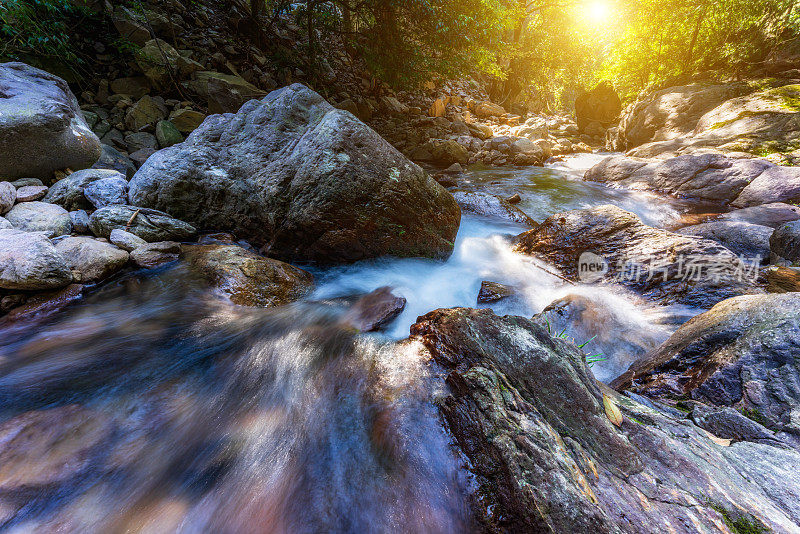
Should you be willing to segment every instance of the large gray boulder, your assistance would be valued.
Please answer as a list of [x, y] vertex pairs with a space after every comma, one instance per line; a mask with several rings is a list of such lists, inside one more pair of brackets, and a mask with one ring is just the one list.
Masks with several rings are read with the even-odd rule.
[[0, 153], [0, 175], [6, 178], [31, 177], [49, 178], [55, 170], [69, 168], [76, 170], [88, 167], [95, 163], [100, 156], [100, 141], [87, 125], [75, 97], [70, 91], [66, 82], [58, 77], [22, 63], [12, 62], [0, 64]]
[[70, 234], [74, 228], [68, 211], [60, 206], [44, 202], [34, 201], [17, 204], [4, 216], [15, 228], [30, 232], [43, 232], [50, 238]]
[[70, 211], [81, 209], [94, 209], [93, 203], [85, 196], [85, 191], [88, 186], [96, 181], [110, 179], [127, 183], [123, 174], [115, 170], [91, 168], [75, 172], [60, 180], [51, 186], [43, 200], [50, 203], [57, 204]]
[[181, 241], [188, 240], [196, 234], [195, 227], [185, 222], [171, 217], [165, 213], [155, 210], [124, 205], [110, 205], [99, 209], [92, 213], [89, 223], [90, 229], [96, 236], [108, 238], [114, 229], [122, 229], [143, 239], [148, 242], [173, 241]]
[[89, 237], [69, 237], [59, 240], [54, 247], [63, 255], [71, 269], [80, 273], [80, 283], [96, 282], [108, 277], [124, 267], [128, 261], [128, 253], [112, 244]]
[[[733, 253], [714, 241], [682, 235], [645, 225], [636, 215], [611, 205], [603, 205], [595, 208], [570, 211], [553, 215], [536, 228], [517, 236], [516, 251], [537, 256], [557, 266], [568, 279], [593, 283], [619, 283], [649, 298], [662, 303], [677, 303], [706, 308], [724, 299], [746, 293], [757, 293], [761, 291], [755, 281], [759, 263], [750, 264], [742, 261]], [[599, 269], [589, 271], [590, 265], [599, 265]]]
[[612, 387], [631, 391], [653, 397], [690, 398], [718, 406], [732, 406], [754, 417], [769, 428], [790, 434], [800, 444], [800, 293], [784, 293], [778, 294], [741, 296], [721, 302], [708, 311], [693, 318], [681, 327], [662, 345], [633, 364], [630, 369], [612, 382]]
[[776, 228], [788, 222], [796, 220], [800, 220], [800, 207], [793, 205], [778, 202], [738, 209], [725, 213], [719, 216], [719, 220], [729, 221], [744, 222]]
[[762, 159], [732, 159], [720, 154], [679, 155], [665, 160], [633, 158], [625, 156], [613, 156], [605, 159], [587, 171], [584, 176], [585, 180], [615, 184], [633, 189], [655, 190], [679, 196], [728, 203], [739, 208], [777, 202], [791, 202], [800, 200], [800, 167], [789, 167], [779, 166]]
[[451, 254], [461, 212], [450, 194], [418, 167], [348, 112], [337, 110], [316, 93], [298, 83], [273, 92], [260, 101], [251, 100], [235, 114], [212, 115], [182, 143], [153, 154], [130, 181], [129, 197], [130, 204], [162, 210], [205, 230], [225, 230], [263, 246], [268, 255], [288, 260], [310, 260], [322, 262], [347, 262], [384, 255], [445, 257]]
[[16, 290], [36, 290], [56, 288], [66, 286], [72, 282], [71, 272], [62, 254], [57, 251], [50, 241], [44, 234], [27, 232], [15, 229], [0, 229], [0, 288]]
[[419, 359], [437, 363], [436, 404], [471, 480], [470, 507], [479, 532], [649, 533], [708, 534], [723, 532], [796, 532], [800, 519], [800, 451], [778, 445], [771, 432], [758, 425], [739, 425], [726, 437], [709, 434], [704, 426], [722, 432], [732, 425], [710, 420], [709, 411], [695, 410], [694, 421], [687, 414], [638, 396], [633, 399], [617, 394], [593, 380], [580, 347], [553, 336], [527, 318], [495, 315], [491, 310], [440, 309], [421, 316], [411, 330], [413, 346], [421, 346]]

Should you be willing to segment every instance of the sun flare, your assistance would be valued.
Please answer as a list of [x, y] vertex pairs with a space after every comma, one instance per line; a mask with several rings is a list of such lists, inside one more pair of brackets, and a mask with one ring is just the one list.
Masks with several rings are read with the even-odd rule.
[[602, 0], [597, 0], [593, 1], [587, 2], [584, 9], [584, 17], [588, 22], [595, 23], [601, 23], [606, 21], [610, 14], [610, 9], [608, 3]]

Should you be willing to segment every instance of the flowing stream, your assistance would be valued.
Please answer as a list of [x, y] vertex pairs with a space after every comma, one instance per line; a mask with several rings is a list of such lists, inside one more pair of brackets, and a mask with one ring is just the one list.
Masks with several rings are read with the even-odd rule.
[[[697, 311], [658, 307], [641, 301], [618, 287], [571, 286], [552, 274], [552, 267], [512, 252], [507, 239], [525, 228], [464, 213], [453, 256], [445, 262], [416, 259], [381, 259], [315, 272], [317, 289], [306, 301], [270, 311], [228, 305], [199, 287], [181, 266], [126, 275], [44, 322], [19, 322], [0, 330], [0, 444], [0, 531], [17, 532], [456, 532], [464, 530], [468, 519], [465, 496], [469, 488], [430, 400], [441, 383], [435, 369], [420, 359], [414, 344], [394, 342], [406, 338], [416, 317], [439, 307], [474, 306], [481, 281], [488, 280], [516, 286], [520, 296], [494, 306], [496, 312], [532, 316], [558, 298], [575, 293], [595, 301], [633, 332], [664, 340], [680, 321]], [[577, 179], [599, 156], [583, 155], [549, 168], [473, 170], [468, 173], [466, 187], [506, 196], [520, 192], [522, 209], [537, 221], [562, 210], [612, 203], [634, 212], [654, 226], [668, 226], [693, 207], [647, 193], [623, 191]], [[357, 335], [337, 325], [343, 299], [382, 287], [390, 286], [408, 301], [404, 312], [381, 334]], [[629, 365], [623, 351], [607, 346], [607, 358], [592, 369], [605, 381]]]

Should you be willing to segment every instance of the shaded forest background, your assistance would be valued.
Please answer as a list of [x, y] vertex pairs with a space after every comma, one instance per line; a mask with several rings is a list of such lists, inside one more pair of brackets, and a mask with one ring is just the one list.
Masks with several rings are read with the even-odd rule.
[[[295, 49], [271, 51], [278, 61], [298, 63], [311, 76], [325, 69], [326, 56], [335, 47], [360, 60], [378, 78], [399, 89], [420, 86], [427, 83], [470, 76], [484, 85], [493, 100], [506, 106], [553, 110], [568, 107], [578, 91], [609, 79], [625, 101], [631, 99], [641, 90], [698, 79], [731, 79], [755, 73], [773, 50], [800, 36], [800, 7], [796, 0], [500, 0], [303, 0], [218, 0], [209, 5], [225, 18], [228, 3], [246, 4], [247, 16], [229, 24], [239, 36], [269, 50], [278, 24], [289, 19], [305, 36]], [[0, 4], [0, 59], [31, 61], [49, 57], [80, 71], [84, 59], [71, 40], [96, 16], [96, 0], [3, 0]], [[114, 43], [119, 54], [130, 52], [131, 44], [118, 39]], [[141, 5], [137, 0], [118, 2], [135, 10]]]

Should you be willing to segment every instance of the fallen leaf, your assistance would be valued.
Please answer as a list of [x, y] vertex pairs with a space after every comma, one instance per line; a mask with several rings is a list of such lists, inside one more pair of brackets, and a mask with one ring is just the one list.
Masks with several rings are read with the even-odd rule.
[[609, 420], [617, 427], [621, 427], [623, 419], [623, 417], [619, 409], [612, 399], [605, 394], [603, 394], [603, 403], [606, 414]]

